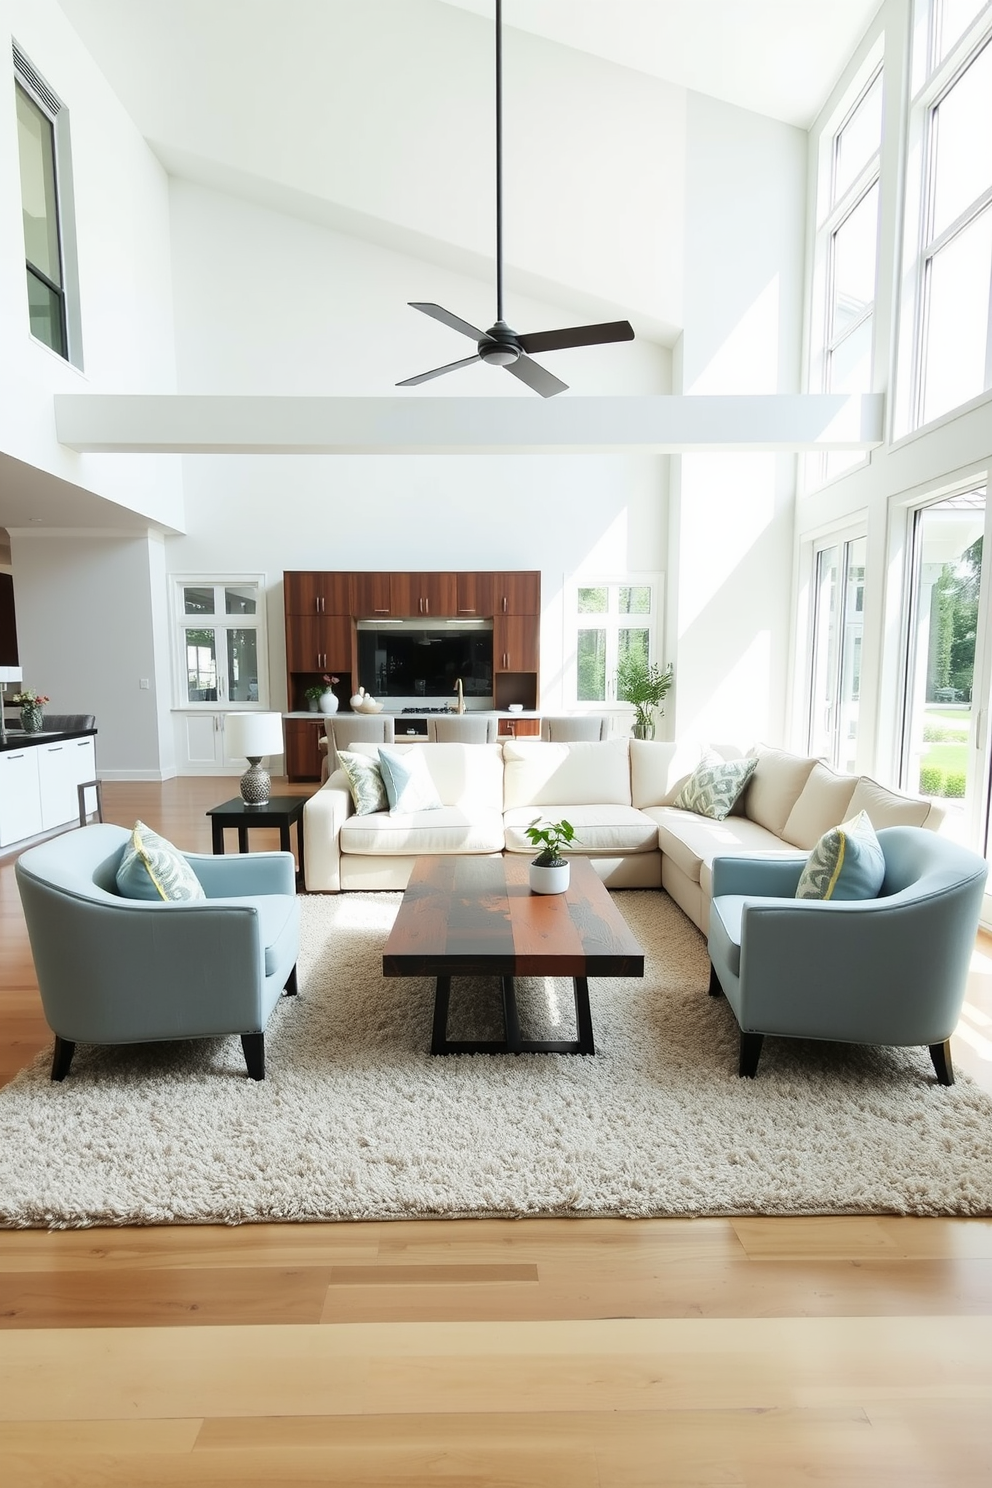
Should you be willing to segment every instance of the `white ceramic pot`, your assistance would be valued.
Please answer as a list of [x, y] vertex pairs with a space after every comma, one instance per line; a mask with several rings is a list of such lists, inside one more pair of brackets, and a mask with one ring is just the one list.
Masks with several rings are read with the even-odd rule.
[[339, 705], [338, 700], [332, 689], [326, 689], [320, 696], [318, 700], [319, 711], [323, 714], [327, 715], [336, 713]]
[[533, 861], [529, 867], [529, 881], [532, 892], [544, 894], [564, 893], [568, 888], [570, 879], [570, 866], [567, 860], [562, 864], [550, 866], [542, 866]]

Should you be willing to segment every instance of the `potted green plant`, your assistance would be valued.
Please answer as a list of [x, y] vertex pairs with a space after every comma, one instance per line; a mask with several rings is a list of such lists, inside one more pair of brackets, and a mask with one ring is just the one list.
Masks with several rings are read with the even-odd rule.
[[663, 713], [659, 706], [673, 686], [673, 668], [662, 669], [657, 663], [649, 663], [641, 653], [629, 653], [620, 659], [616, 672], [617, 700], [630, 702], [634, 707], [635, 718], [633, 734], [635, 738], [652, 739], [655, 733], [655, 708]]
[[533, 824], [524, 830], [533, 845], [542, 849], [530, 865], [529, 874], [530, 887], [534, 893], [562, 893], [569, 887], [569, 862], [562, 854], [562, 848], [577, 840], [573, 826], [565, 819], [538, 827], [539, 817], [535, 817]]

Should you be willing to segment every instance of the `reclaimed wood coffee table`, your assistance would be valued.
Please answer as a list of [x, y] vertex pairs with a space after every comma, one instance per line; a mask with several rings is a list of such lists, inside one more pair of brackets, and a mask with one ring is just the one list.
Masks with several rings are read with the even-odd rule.
[[[570, 888], [563, 895], [533, 895], [528, 886], [527, 855], [498, 857], [444, 856], [418, 858], [383, 952], [383, 976], [435, 976], [436, 987], [431, 1054], [545, 1052], [594, 1055], [595, 1051], [588, 990], [589, 976], [644, 976], [644, 955], [590, 863], [582, 857], [571, 858]], [[573, 977], [577, 1036], [574, 1040], [543, 1040], [522, 1037], [512, 979], [522, 976], [568, 976]], [[501, 979], [505, 1039], [480, 1041], [447, 1039], [447, 1020], [452, 976], [496, 976]]]

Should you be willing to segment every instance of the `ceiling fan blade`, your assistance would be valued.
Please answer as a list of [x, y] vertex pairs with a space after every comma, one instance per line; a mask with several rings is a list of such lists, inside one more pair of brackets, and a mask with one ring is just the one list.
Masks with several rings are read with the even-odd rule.
[[467, 358], [448, 364], [409, 378], [397, 383], [396, 386], [413, 386], [474, 363], [480, 360], [480, 355], [476, 354]]
[[455, 330], [477, 341], [483, 338], [484, 333], [480, 330], [437, 304], [429, 302], [408, 302], [412, 307], [417, 309]]
[[634, 331], [629, 322], [624, 320], [614, 322], [574, 327], [521, 335], [517, 339], [526, 353], [542, 352], [581, 346], [607, 343], [634, 339]]
[[550, 397], [567, 389], [568, 385], [525, 355], [521, 355], [514, 363], [506, 365], [505, 369], [522, 381], [543, 397]]

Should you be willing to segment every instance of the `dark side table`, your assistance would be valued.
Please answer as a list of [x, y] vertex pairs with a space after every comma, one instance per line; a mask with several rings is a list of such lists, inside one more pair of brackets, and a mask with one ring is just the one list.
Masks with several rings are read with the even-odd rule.
[[209, 809], [206, 814], [211, 818], [212, 850], [215, 855], [223, 855], [225, 851], [224, 828], [237, 828], [239, 852], [248, 852], [248, 834], [252, 827], [279, 827], [280, 846], [283, 851], [291, 851], [290, 826], [296, 824], [299, 882], [305, 885], [304, 837], [302, 826], [303, 809], [310, 796], [275, 795], [264, 805], [250, 805], [238, 797]]

